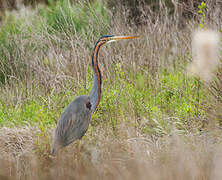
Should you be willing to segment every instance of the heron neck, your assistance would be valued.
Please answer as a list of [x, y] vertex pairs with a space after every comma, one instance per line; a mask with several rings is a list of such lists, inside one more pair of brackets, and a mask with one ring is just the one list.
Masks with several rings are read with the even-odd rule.
[[93, 76], [93, 86], [89, 96], [90, 97], [90, 101], [92, 105], [92, 112], [94, 112], [96, 108], [99, 104], [101, 97], [101, 92], [102, 78], [100, 70], [98, 63], [98, 59], [99, 53], [101, 46], [105, 43], [103, 42], [98, 41], [96, 45], [95, 46], [94, 51], [92, 57]]

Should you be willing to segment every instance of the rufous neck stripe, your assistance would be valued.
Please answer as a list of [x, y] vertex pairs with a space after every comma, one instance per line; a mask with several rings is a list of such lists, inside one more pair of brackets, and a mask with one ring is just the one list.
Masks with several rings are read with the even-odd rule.
[[96, 103], [96, 107], [97, 107], [100, 101], [101, 95], [101, 85], [102, 81], [101, 78], [101, 74], [98, 63], [98, 55], [101, 47], [104, 43], [105, 42], [101, 41], [99, 42], [98, 42], [95, 48], [93, 58], [93, 67], [96, 74], [97, 79], [98, 91], [98, 98]]

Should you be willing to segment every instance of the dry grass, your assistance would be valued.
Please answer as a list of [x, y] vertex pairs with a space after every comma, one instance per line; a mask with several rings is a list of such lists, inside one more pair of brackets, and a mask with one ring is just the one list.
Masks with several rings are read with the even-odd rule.
[[[92, 137], [87, 136], [82, 142], [81, 155], [80, 161], [78, 161], [76, 156], [77, 146], [73, 144], [62, 150], [54, 157], [50, 156], [47, 147], [42, 151], [36, 143], [38, 136], [34, 135], [40, 131], [35, 128], [12, 128], [14, 129], [2, 128], [0, 131], [0, 149], [1, 155], [0, 164], [0, 175], [1, 179], [60, 179], [64, 178], [67, 179], [154, 179], [158, 180], [163, 179], [199, 179], [203, 180], [216, 179], [220, 179], [222, 176], [220, 169], [222, 158], [221, 154], [222, 150], [220, 143], [220, 136], [216, 136], [210, 132], [206, 132], [199, 135], [189, 134], [182, 136], [175, 132], [170, 136], [157, 139], [138, 134], [136, 131], [125, 126], [118, 129], [118, 136], [114, 137], [111, 134], [109, 129], [97, 128]], [[218, 135], [222, 130], [214, 130]], [[37, 141], [44, 143], [43, 139]]]
[[209, 81], [212, 80], [212, 77], [216, 70], [219, 63], [219, 35], [216, 31], [208, 30], [199, 30], [194, 33], [193, 38], [192, 46], [193, 50], [193, 60], [192, 65], [188, 66], [188, 70], [195, 75], [198, 76], [205, 81]]

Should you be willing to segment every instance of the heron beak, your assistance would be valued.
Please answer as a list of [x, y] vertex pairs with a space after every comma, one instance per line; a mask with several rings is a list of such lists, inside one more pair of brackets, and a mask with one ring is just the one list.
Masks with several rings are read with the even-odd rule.
[[130, 39], [135, 39], [140, 37], [138, 36], [112, 36], [114, 37], [110, 37], [110, 41], [108, 42], [118, 41], [116, 40]]

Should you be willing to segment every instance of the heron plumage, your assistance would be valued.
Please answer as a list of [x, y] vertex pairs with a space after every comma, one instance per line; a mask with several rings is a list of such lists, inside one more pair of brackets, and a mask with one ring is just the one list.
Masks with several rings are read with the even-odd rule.
[[93, 86], [90, 92], [89, 96], [83, 95], [78, 97], [68, 105], [68, 106], [62, 113], [57, 125], [53, 141], [52, 149], [51, 153], [52, 155], [59, 149], [63, 147], [68, 145], [74, 141], [81, 138], [86, 132], [90, 123], [92, 115], [96, 108], [99, 104], [101, 97], [102, 75], [99, 67], [98, 58], [101, 47], [106, 43], [110, 41], [114, 41], [124, 39], [129, 39], [138, 38], [138, 36], [119, 36], [105, 35], [100, 38], [95, 45], [92, 57], [93, 79]]
[[99, 104], [101, 97], [101, 93], [102, 77], [100, 69], [98, 63], [98, 58], [99, 52], [103, 44], [105, 44], [106, 43], [100, 40], [96, 43], [94, 49], [92, 57], [93, 76], [93, 87], [90, 93], [89, 98], [90, 96], [90, 101], [92, 105], [92, 113], [94, 112], [96, 108]]
[[58, 122], [57, 127], [55, 132], [55, 136], [53, 142], [52, 154], [58, 149], [61, 147], [69, 145], [71, 143], [76, 140], [81, 138], [84, 135], [88, 128], [88, 126], [90, 122], [91, 113], [91, 109], [87, 109], [87, 105], [90, 100], [89, 101], [89, 96], [83, 95], [82, 95], [73, 100], [63, 112]]

